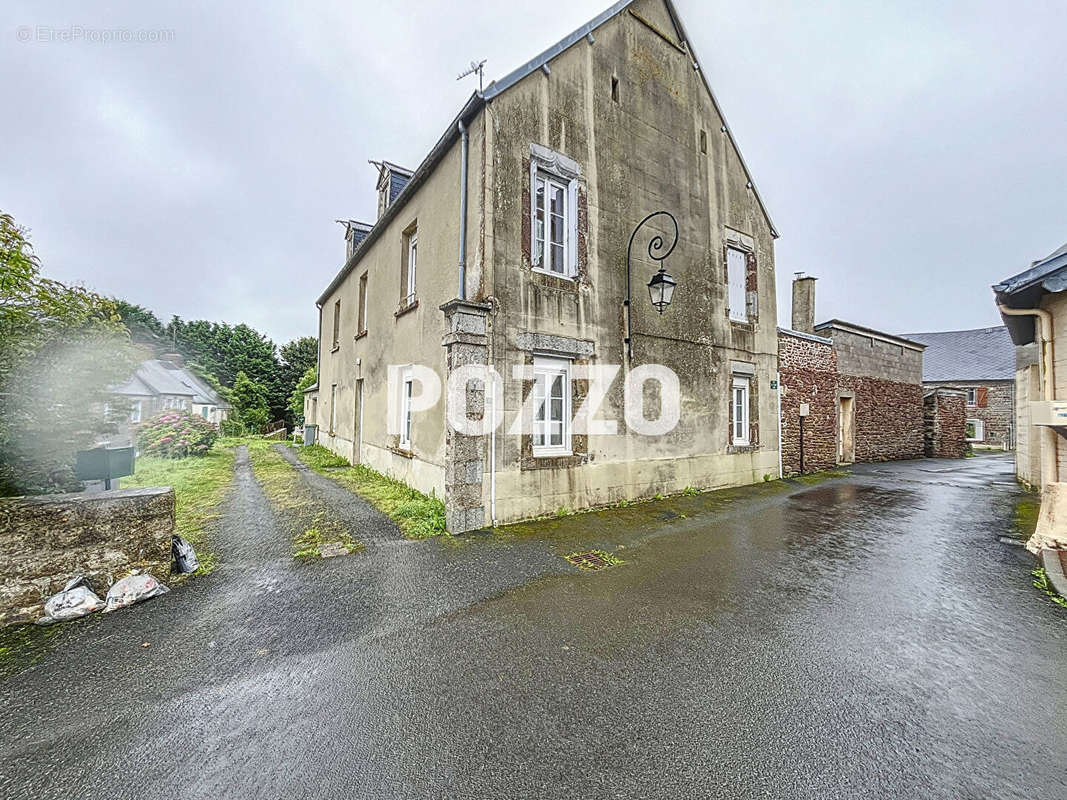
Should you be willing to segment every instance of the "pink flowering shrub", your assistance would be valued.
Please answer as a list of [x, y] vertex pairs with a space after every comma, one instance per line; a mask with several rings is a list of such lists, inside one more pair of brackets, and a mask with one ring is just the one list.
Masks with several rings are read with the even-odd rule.
[[169, 458], [183, 458], [189, 456], [202, 455], [208, 452], [219, 433], [217, 426], [199, 416], [180, 411], [167, 410], [142, 424], [138, 431], [138, 447], [141, 455]]

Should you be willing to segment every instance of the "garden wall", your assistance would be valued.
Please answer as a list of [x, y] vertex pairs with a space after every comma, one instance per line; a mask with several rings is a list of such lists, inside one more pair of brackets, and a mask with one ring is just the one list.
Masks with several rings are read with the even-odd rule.
[[0, 626], [35, 621], [43, 615], [43, 603], [72, 577], [86, 574], [95, 591], [103, 598], [110, 583], [136, 567], [150, 572], [163, 581], [169, 574], [171, 537], [174, 530], [175, 498], [171, 488], [152, 488], [0, 499]]

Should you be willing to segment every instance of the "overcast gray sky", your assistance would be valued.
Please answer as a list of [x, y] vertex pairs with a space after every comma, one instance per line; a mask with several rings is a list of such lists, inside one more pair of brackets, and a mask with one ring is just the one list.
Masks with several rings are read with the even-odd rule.
[[[224, 4], [217, 2], [8, 2], [0, 33], [0, 69], [6, 88], [0, 167], [0, 206], [28, 226], [47, 274], [151, 307], [160, 315], [247, 322], [279, 342], [315, 332], [314, 299], [342, 264], [344, 248], [338, 217], [375, 218], [372, 157], [416, 167], [476, 84], [454, 78], [472, 58], [488, 58], [487, 81], [505, 74], [602, 10], [609, 0], [539, 0], [536, 6], [485, 2]], [[1067, 242], [1067, 5], [1063, 2], [786, 2], [775, 0], [678, 0], [677, 6], [781, 235], [776, 247], [781, 320], [787, 320], [790, 274], [800, 269], [818, 277], [818, 317], [838, 317], [896, 332], [997, 325], [989, 285]], [[99, 30], [162, 31], [165, 41], [137, 43], [89, 41]]]

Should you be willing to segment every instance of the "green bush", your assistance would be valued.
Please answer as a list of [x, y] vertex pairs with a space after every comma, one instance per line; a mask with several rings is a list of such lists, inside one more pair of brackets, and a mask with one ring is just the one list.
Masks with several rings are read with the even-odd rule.
[[215, 425], [199, 416], [179, 411], [165, 411], [143, 424], [138, 431], [138, 446], [142, 455], [166, 458], [183, 458], [189, 456], [207, 454], [220, 432]]

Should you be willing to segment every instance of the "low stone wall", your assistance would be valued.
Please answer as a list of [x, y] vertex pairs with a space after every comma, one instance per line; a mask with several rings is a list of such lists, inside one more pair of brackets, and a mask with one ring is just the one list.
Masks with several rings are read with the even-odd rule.
[[149, 571], [162, 580], [167, 578], [170, 562], [170, 543], [174, 528], [175, 498], [171, 488], [154, 488], [0, 499], [0, 626], [34, 621], [42, 616], [44, 601], [75, 575], [86, 575], [96, 592], [103, 597], [112, 581], [135, 567]]

